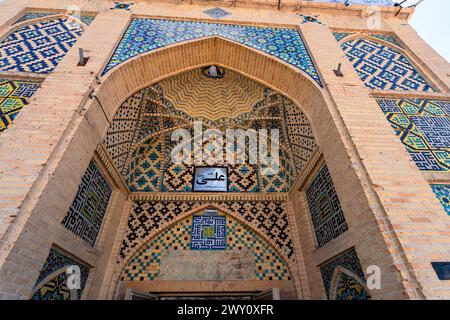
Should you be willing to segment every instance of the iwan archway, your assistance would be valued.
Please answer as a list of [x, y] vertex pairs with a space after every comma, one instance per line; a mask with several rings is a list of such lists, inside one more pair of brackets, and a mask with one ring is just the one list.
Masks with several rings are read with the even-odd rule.
[[[267, 206], [267, 202], [282, 203], [285, 209], [290, 232], [301, 234], [291, 238], [293, 251], [289, 264], [290, 276], [298, 298], [321, 297], [326, 294], [318, 266], [328, 259], [323, 257], [321, 262], [304, 260], [302, 250], [302, 241], [306, 248], [320, 247], [342, 234], [350, 238], [352, 233], [362, 232], [351, 229], [357, 222], [348, 208], [357, 200], [360, 211], [365, 211], [368, 220], [374, 219], [374, 210], [369, 207], [360, 179], [363, 175], [350, 170], [342, 174], [332, 159], [339, 158], [339, 167], [347, 161], [350, 169], [353, 152], [346, 151], [351, 145], [346, 132], [339, 124], [339, 118], [327, 96], [326, 90], [322, 88], [305, 73], [286, 63], [269, 55], [219, 37], [210, 37], [174, 45], [135, 57], [108, 73], [95, 93], [111, 123], [129, 97], [153, 85], [185, 73], [193, 72], [207, 66], [214, 65], [252, 80], [291, 100], [310, 121], [310, 126], [318, 146], [306, 161], [306, 165], [297, 175], [289, 188], [283, 193], [238, 194], [231, 192], [227, 194], [195, 194], [187, 193], [174, 195], [167, 189], [156, 189], [149, 193], [143, 191], [133, 194], [128, 198], [139, 202], [128, 206], [124, 215], [129, 214], [130, 206], [149, 206], [146, 202], [154, 202], [150, 206], [158, 206], [158, 202], [164, 202], [164, 206], [185, 204], [191, 202], [198, 203], [205, 209], [218, 208], [219, 215], [239, 217], [238, 212], [249, 210], [251, 206]], [[339, 216], [340, 231], [328, 236], [318, 234], [327, 232], [327, 226], [322, 226], [322, 231], [314, 231], [314, 222], [307, 215], [310, 209], [306, 200], [298, 207], [300, 193], [304, 193], [316, 176], [331, 177], [338, 181], [343, 178], [361, 188], [360, 199], [343, 194], [339, 197], [343, 209], [335, 207], [329, 209]], [[109, 288], [109, 297], [121, 297], [124, 293], [123, 281], [135, 279], [128, 273], [133, 267], [133, 261], [138, 261], [137, 252], [150, 248], [158, 235], [174, 227], [173, 222], [179, 219], [175, 219], [170, 223], [166, 223], [163, 228], [157, 228], [126, 255], [117, 261], [110, 278], [103, 281]], [[364, 280], [364, 275], [355, 249], [356, 241], [342, 251], [349, 250], [356, 256], [356, 267], [347, 266], [350, 272], [357, 273]], [[111, 253], [111, 257], [120, 256], [120, 247], [124, 234], [116, 238], [116, 251]], [[341, 253], [335, 250], [325, 249], [323, 254], [329, 259]], [[202, 211], [195, 208], [181, 216], [194, 216]], [[226, 285], [221, 287], [219, 279], [214, 287], [226, 292]], [[190, 282], [185, 291], [194, 291], [195, 283]], [[386, 242], [380, 238], [380, 250], [386, 250]], [[268, 243], [277, 242], [262, 233]], [[136, 285], [140, 290], [149, 291], [145, 285]], [[289, 260], [280, 249], [283, 259]], [[361, 253], [365, 259], [374, 259]], [[253, 291], [263, 289], [256, 285]], [[329, 180], [329, 185], [333, 188], [333, 182]], [[134, 287], [128, 283], [125, 287]], [[251, 291], [248, 286], [244, 291]], [[159, 286], [152, 285], [153, 290]]]
[[[206, 210], [217, 209], [217, 217], [224, 217], [232, 223], [241, 224], [278, 255], [286, 267], [297, 298], [322, 298], [330, 296], [323, 271], [330, 270], [331, 276], [335, 270], [330, 263], [349, 270], [345, 274], [355, 274], [363, 280], [366, 265], [375, 264], [387, 270], [392, 263], [389, 253], [391, 241], [396, 241], [396, 235], [383, 236], [375, 219], [385, 218], [385, 212], [370, 183], [364, 165], [358, 155], [341, 118], [327, 92], [327, 83], [322, 88], [302, 71], [267, 54], [219, 37], [210, 37], [165, 47], [131, 59], [107, 73], [93, 91], [84, 116], [76, 124], [77, 128], [66, 151], [61, 157], [49, 184], [43, 192], [28, 223], [32, 224], [55, 199], [51, 194], [52, 186], [58, 185], [67, 209], [77, 193], [76, 187], [93, 157], [112, 188], [112, 195], [97, 237], [90, 243], [96, 254], [85, 254], [86, 246], [73, 253], [88, 258], [91, 271], [84, 293], [86, 298], [114, 298], [123, 296], [122, 277], [138, 251], [153, 248], [155, 239], [171, 228], [177, 228], [177, 224], [200, 215]], [[123, 104], [133, 95], [153, 85], [181, 74], [194, 71], [210, 65], [215, 65], [249, 79], [271, 90], [276, 94], [291, 101], [308, 119], [318, 149], [313, 152], [286, 192], [233, 193], [177, 194], [159, 190], [132, 193], [104, 144], [108, 131]], [[180, 213], [179, 207], [187, 207], [177, 216], [164, 221], [150, 232], [145, 231], [132, 250], [119, 259], [128, 228], [136, 226], [130, 216], [133, 207], [158, 207], [167, 214], [167, 208]], [[263, 228], [247, 221], [244, 214], [260, 207], [265, 218], [280, 217], [277, 205], [284, 206], [283, 210], [291, 237], [291, 258]], [[334, 205], [338, 197], [339, 206], [331, 205], [330, 211], [338, 214], [345, 224], [339, 232], [328, 233], [327, 217], [323, 217], [324, 225], [316, 224], [307, 197], [320, 198], [321, 187], [334, 193]], [[30, 228], [30, 232], [42, 232], [35, 237], [45, 246], [50, 247], [57, 242], [58, 235]], [[393, 273], [385, 272], [386, 291], [391, 286], [403, 288], [403, 284]], [[83, 149], [83, 157], [75, 165], [70, 157], [73, 151]], [[368, 240], [375, 251], [387, 253], [381, 256], [357, 248], [366, 246]], [[341, 263], [335, 259], [344, 252], [354, 264]], [[64, 221], [67, 211], [55, 213], [55, 221]], [[61, 172], [72, 171], [72, 177], [68, 179]], [[369, 239], [358, 236], [370, 232], [373, 236]], [[255, 284], [253, 291], [265, 289]], [[346, 191], [348, 185], [352, 185], [352, 193]], [[377, 291], [369, 295], [377, 298]], [[140, 290], [149, 291], [144, 285]], [[322, 187], [318, 180], [326, 182]], [[251, 291], [248, 286], [244, 291]]]

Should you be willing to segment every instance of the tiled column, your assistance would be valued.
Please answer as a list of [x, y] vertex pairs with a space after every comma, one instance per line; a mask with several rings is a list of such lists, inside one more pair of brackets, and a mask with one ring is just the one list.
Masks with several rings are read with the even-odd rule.
[[[332, 177], [349, 227], [348, 231], [314, 253], [316, 265], [339, 253], [347, 247], [355, 245], [364, 270], [370, 265], [378, 265], [382, 272], [382, 289], [370, 291], [373, 298], [449, 298], [449, 284], [439, 280], [433, 270], [430, 261], [448, 261], [450, 241], [448, 217], [443, 214], [439, 203], [433, 194], [429, 186], [393, 132], [375, 100], [371, 97], [329, 30], [326, 26], [310, 23], [301, 26], [302, 32], [320, 71], [329, 94], [330, 111], [346, 150], [339, 150], [332, 138], [322, 142], [320, 146]], [[327, 124], [313, 123], [315, 133], [322, 137], [327, 130]], [[341, 63], [344, 77], [337, 77], [333, 71]]]
[[[0, 235], [0, 298], [27, 298], [45, 259], [51, 244], [56, 239], [64, 240], [65, 236], [54, 234], [67, 211], [76, 193], [79, 182], [101, 138], [107, 130], [108, 122], [99, 103], [89, 99], [88, 95], [97, 75], [108, 58], [130, 19], [130, 13], [121, 11], [98, 14], [94, 21], [87, 29], [52, 74], [48, 77], [32, 100], [30, 106], [21, 112], [14, 125], [4, 132], [0, 140], [1, 153], [0, 158], [0, 224], [6, 227]], [[86, 66], [77, 68], [79, 47], [84, 49], [89, 60]], [[16, 274], [30, 280], [15, 283]]]

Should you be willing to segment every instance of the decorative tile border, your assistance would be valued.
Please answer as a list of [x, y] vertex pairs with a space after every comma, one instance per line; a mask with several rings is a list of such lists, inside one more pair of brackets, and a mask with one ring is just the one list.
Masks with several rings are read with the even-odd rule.
[[29, 100], [40, 87], [40, 83], [35, 81], [17, 80], [4, 80], [0, 79], [0, 133], [4, 131], [10, 125], [23, 107], [29, 104]]
[[[51, 248], [48, 256], [45, 262], [37, 280], [36, 283], [35, 291], [32, 298], [34, 300], [70, 300], [70, 293], [66, 283], [67, 279], [66, 271], [65, 269], [70, 266], [79, 266], [81, 273], [81, 278], [80, 280], [81, 290], [78, 290], [78, 299], [80, 299], [86, 284], [89, 273], [89, 268], [77, 262], [55, 249]], [[45, 283], [41, 283], [46, 279], [48, 279]]]
[[420, 170], [446, 172], [450, 171], [450, 102], [444, 101], [438, 101], [423, 99], [385, 99], [379, 98], [377, 101], [381, 109], [397, 135], [405, 147]]

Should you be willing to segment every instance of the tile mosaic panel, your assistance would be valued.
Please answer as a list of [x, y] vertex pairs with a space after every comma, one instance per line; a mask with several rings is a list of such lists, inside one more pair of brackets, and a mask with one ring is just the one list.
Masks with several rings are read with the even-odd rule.
[[[182, 254], [192, 249], [190, 245], [192, 242], [191, 235], [197, 233], [191, 228], [196, 225], [192, 222], [195, 216], [190, 216], [178, 222], [151, 240], [140, 250], [135, 253], [126, 267], [122, 276], [122, 280], [135, 281], [158, 280], [161, 270], [161, 260], [163, 255], [171, 252], [178, 251]], [[226, 252], [233, 252], [236, 254], [249, 251], [252, 253], [253, 257], [254, 280], [290, 280], [288, 268], [281, 258], [269, 244], [250, 229], [230, 216], [222, 216], [220, 215], [215, 217], [223, 219], [227, 226], [226, 244], [223, 249]], [[234, 274], [226, 274], [227, 280], [234, 280]], [[205, 280], [202, 275], [198, 275], [197, 280]], [[227, 263], [227, 260], [220, 263]]]
[[93, 246], [101, 227], [107, 208], [110, 197], [113, 190], [93, 159], [91, 161], [82, 179], [76, 196], [70, 207], [68, 212], [62, 223], [66, 228]]
[[191, 241], [190, 246], [191, 250], [218, 250], [226, 248], [226, 220], [224, 216], [203, 215], [199, 216], [195, 215], [191, 218], [193, 219], [191, 230]]
[[432, 86], [428, 83], [405, 56], [392, 48], [375, 41], [363, 38], [350, 40], [341, 44], [343, 50], [366, 86], [371, 89], [384, 90], [409, 91], [431, 92], [435, 91]]
[[376, 99], [379, 105], [394, 130], [395, 134], [400, 137], [401, 141], [420, 170], [435, 171], [439, 171], [446, 172], [450, 170], [450, 102], [445, 102], [417, 99], [394, 100], [392, 99]]
[[335, 300], [367, 300], [367, 294], [366, 290], [363, 285], [353, 278], [345, 273], [341, 273], [337, 284], [335, 296]]
[[123, 38], [116, 49], [110, 61], [104, 71], [103, 75], [113, 68], [135, 56], [175, 43], [210, 36], [220, 36], [264, 52], [274, 56], [298, 68], [306, 73], [321, 86], [321, 81], [307, 49], [299, 32], [293, 29], [286, 29], [235, 25], [199, 22], [149, 19], [143, 18], [136, 18], [132, 21]]
[[[59, 271], [70, 266], [75, 265], [79, 267], [81, 272], [81, 277], [80, 282], [81, 288], [78, 292], [78, 298], [80, 298], [84, 289], [89, 273], [89, 268], [77, 262], [56, 250], [52, 248], [50, 251], [36, 282], [37, 289], [33, 295], [33, 300], [70, 300], [70, 293], [66, 284], [67, 276], [65, 272], [59, 273]], [[57, 274], [45, 283], [43, 285], [41, 282], [54, 273]]]
[[[21, 18], [17, 20], [14, 24], [17, 24], [22, 22], [40, 18], [54, 15], [61, 14], [62, 13], [54, 12], [44, 12], [32, 11], [24, 14]], [[89, 25], [92, 23], [95, 18], [95, 15], [81, 15], [80, 18], [81, 21], [86, 24]]]
[[345, 38], [350, 35], [352, 35], [352, 33], [344, 32], [333, 32], [333, 34], [336, 40], [339, 42]]
[[396, 3], [392, 0], [313, 0], [311, 1], [318, 2], [341, 3], [346, 4], [344, 5], [349, 6], [352, 4], [359, 5], [380, 6], [392, 6]]
[[23, 107], [29, 104], [29, 100], [38, 89], [40, 85], [39, 82], [18, 80], [4, 80], [0, 79], [0, 133], [4, 131], [13, 121]]
[[324, 24], [317, 18], [320, 16], [316, 15], [310, 16], [312, 15], [296, 14], [301, 18], [302, 22], [301, 20], [300, 24], [313, 23], [320, 24]]
[[[202, 203], [191, 201], [150, 201], [146, 202], [135, 202], [130, 213], [124, 239], [121, 245], [118, 263], [132, 252], [141, 241], [161, 228], [162, 224], [169, 222], [184, 213], [189, 212], [201, 207]], [[284, 203], [267, 201], [262, 202], [250, 201], [245, 201], [237, 202], [230, 201], [214, 203], [218, 207], [231, 212], [235, 212], [257, 231], [265, 235], [290, 259], [293, 257], [293, 244], [291, 238], [286, 208]]]
[[227, 16], [231, 15], [231, 13], [219, 7], [214, 7], [216, 8], [209, 9], [204, 11], [203, 13], [204, 13], [210, 17], [216, 19], [220, 19]]
[[14, 24], [20, 23], [22, 22], [40, 18], [57, 14], [58, 13], [52, 12], [26, 12], [22, 17], [17, 20]]
[[382, 34], [370, 34], [370, 36], [374, 37], [381, 40], [388, 42], [402, 48], [403, 47], [400, 43], [396, 36], [392, 35]]
[[438, 199], [442, 205], [446, 213], [450, 216], [450, 185], [438, 184], [434, 184], [432, 185], [431, 186], [433, 191]]
[[[327, 297], [330, 298], [330, 290], [332, 286], [332, 280], [336, 270], [336, 268], [340, 267], [350, 271], [364, 281], [366, 281], [361, 265], [356, 252], [353, 247], [320, 267], [320, 270], [323, 282]], [[349, 299], [352, 295], [355, 298], [362, 298], [367, 296], [367, 293], [361, 292], [360, 287], [364, 287], [354, 279], [347, 279], [351, 277], [347, 274], [342, 278], [340, 278], [336, 287], [336, 299]], [[357, 286], [354, 282], [358, 283]], [[349, 282], [345, 281], [349, 280]]]
[[0, 42], [0, 71], [6, 71], [27, 72], [41, 74], [47, 74], [52, 72], [74, 44], [83, 31], [80, 26], [70, 23], [66, 17], [53, 20], [45, 21], [21, 27], [16, 30]]
[[327, 166], [323, 165], [308, 186], [306, 190], [306, 195], [310, 213], [316, 236], [318, 246], [320, 247], [324, 245], [341, 234], [348, 230], [347, 224], [337, 195], [330, 175]]

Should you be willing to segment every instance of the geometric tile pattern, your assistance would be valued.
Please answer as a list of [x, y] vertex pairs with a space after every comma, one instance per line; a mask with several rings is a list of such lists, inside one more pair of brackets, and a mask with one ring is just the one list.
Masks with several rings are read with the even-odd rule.
[[[135, 253], [126, 267], [122, 275], [122, 280], [135, 281], [158, 280], [160, 269], [160, 263], [162, 254], [169, 251], [178, 251], [185, 252], [192, 249], [191, 234], [195, 234], [192, 229], [193, 225], [193, 217], [189, 216], [173, 225], [151, 240], [140, 250]], [[254, 259], [255, 280], [290, 280], [289, 272], [286, 265], [270, 244], [265, 241], [250, 229], [232, 217], [227, 215], [214, 217], [224, 219], [223, 223], [227, 225], [226, 245], [222, 249], [226, 251], [242, 252], [247, 250], [252, 252]]]
[[[161, 228], [163, 224], [171, 221], [184, 213], [192, 211], [200, 207], [203, 203], [192, 201], [147, 201], [143, 202], [134, 202], [129, 216], [124, 238], [122, 242], [119, 254], [118, 263], [131, 253], [141, 241], [152, 233]], [[290, 260], [293, 256], [293, 245], [290, 234], [286, 208], [284, 203], [267, 201], [262, 202], [250, 201], [241, 202], [229, 201], [211, 203], [213, 205], [228, 211], [234, 212], [240, 216], [259, 233], [263, 234], [273, 241], [277, 248], [283, 252]], [[227, 225], [227, 231], [231, 226]]]
[[6, 129], [13, 121], [23, 107], [28, 104], [31, 97], [39, 88], [39, 82], [18, 80], [4, 80], [0, 79], [0, 133]]
[[390, 43], [402, 48], [403, 47], [398, 40], [396, 36], [392, 35], [382, 34], [368, 34], [372, 37], [374, 37], [376, 38]]
[[67, 275], [63, 272], [53, 278], [39, 288], [34, 294], [32, 300], [70, 300], [70, 291], [67, 286]]
[[26, 12], [22, 17], [17, 20], [14, 24], [20, 23], [22, 22], [40, 18], [57, 14], [58, 13], [52, 12]]
[[83, 31], [81, 27], [68, 21], [68, 18], [60, 18], [53, 20], [39, 22], [18, 28], [6, 38], [0, 42], [0, 70], [5, 71], [13, 71], [34, 73], [41, 74], [47, 74], [53, 71], [61, 60], [76, 41]]
[[161, 175], [163, 170], [164, 158], [164, 143], [160, 137], [152, 140], [149, 140], [134, 151], [131, 155], [130, 166], [126, 181], [131, 192], [156, 192], [161, 190]]
[[138, 92], [127, 99], [127, 101], [121, 105], [115, 115], [114, 120], [111, 124], [106, 136], [104, 143], [115, 165], [119, 172], [123, 172], [123, 167], [127, 159], [138, 121], [143, 92]]
[[392, 0], [311, 0], [314, 2], [321, 2], [338, 3], [342, 3], [346, 5], [346, 6], [350, 6], [352, 4], [360, 5], [381, 6], [392, 6], [396, 3]]
[[450, 102], [433, 101], [424, 99], [406, 99], [402, 100], [384, 99], [376, 99], [379, 105], [394, 130], [395, 134], [400, 137], [401, 141], [420, 170], [449, 172], [450, 168]]
[[301, 24], [311, 23], [324, 24], [318, 19], [318, 15], [310, 16], [309, 15], [297, 14], [302, 20], [300, 23]]
[[[327, 297], [330, 299], [330, 290], [332, 286], [332, 280], [336, 270], [336, 268], [340, 267], [352, 272], [360, 278], [361, 280], [366, 281], [361, 265], [356, 252], [353, 247], [320, 267], [320, 270], [324, 286]], [[358, 281], [354, 279], [346, 281], [349, 278], [343, 277], [345, 278], [340, 278], [336, 287], [336, 298], [339, 299], [364, 298], [367, 293], [361, 291], [360, 287], [365, 288], [361, 284], [355, 285], [353, 281], [358, 283]]]
[[226, 248], [226, 220], [224, 216], [203, 215], [201, 216], [195, 215], [193, 217], [191, 237], [191, 243], [190, 248], [193, 250], [222, 250]]
[[131, 6], [135, 4], [133, 3], [127, 3], [116, 1], [114, 3], [114, 7], [110, 8], [112, 10], [118, 10], [116, 9], [122, 10], [131, 11]]
[[62, 223], [66, 228], [93, 246], [101, 227], [112, 191], [113, 190], [93, 159], [90, 164], [82, 178], [77, 194], [69, 210]]
[[319, 171], [306, 189], [306, 195], [310, 213], [314, 227], [318, 246], [320, 247], [337, 237], [348, 229], [342, 209], [337, 195], [330, 175], [327, 166], [325, 164]]
[[450, 216], [450, 185], [438, 184], [432, 184], [431, 186], [433, 191], [438, 199], [441, 203], [444, 208], [445, 212]]
[[222, 8], [216, 7], [215, 8], [209, 9], [203, 12], [204, 13], [209, 16], [215, 19], [219, 19], [232, 14]]
[[135, 56], [172, 44], [208, 36], [220, 36], [264, 52], [280, 59], [307, 73], [315, 81], [321, 86], [320, 79], [309, 53], [299, 32], [295, 29], [260, 27], [200, 22], [167, 20], [140, 18], [136, 18], [132, 21], [102, 75], [106, 74], [111, 69]]
[[339, 42], [348, 36], [352, 34], [353, 33], [343, 32], [333, 32], [333, 34], [336, 40]]
[[394, 49], [375, 41], [363, 38], [350, 40], [341, 44], [342, 48], [362, 80], [368, 88], [373, 89], [386, 90], [409, 91], [432, 92], [434, 91], [433, 87], [428, 83], [405, 56]]
[[33, 300], [69, 300], [70, 298], [68, 289], [66, 285], [66, 274], [64, 271], [59, 275], [49, 278], [51, 279], [44, 284], [40, 284], [43, 280], [53, 274], [58, 272], [67, 267], [73, 265], [77, 265], [80, 269], [80, 284], [81, 290], [77, 291], [80, 298], [84, 289], [89, 273], [89, 268], [77, 262], [58, 251], [52, 248], [51, 248], [48, 256], [46, 260], [35, 284], [35, 286], [40, 286], [33, 296]]
[[339, 277], [336, 289], [335, 300], [367, 300], [367, 293], [365, 288], [356, 280], [352, 277], [345, 273], [340, 273], [340, 277]]
[[[235, 147], [238, 154], [246, 157], [246, 163], [233, 165], [224, 162], [228, 167], [229, 192], [285, 192], [289, 189], [298, 173], [301, 172], [317, 147], [309, 121], [299, 107], [284, 97], [229, 70], [225, 70], [225, 77], [221, 79], [206, 78], [199, 69], [170, 78], [137, 92], [124, 102], [117, 112], [107, 133], [104, 143], [116, 167], [123, 175], [131, 191], [136, 192], [192, 192], [192, 186], [194, 165], [173, 163], [170, 154], [175, 144], [171, 140], [171, 129], [183, 127], [191, 129], [195, 121], [201, 121], [204, 129], [213, 128], [221, 131], [226, 138], [226, 129], [278, 129], [280, 133], [280, 170], [272, 175], [263, 175], [261, 164], [249, 164], [248, 148]], [[220, 87], [228, 94], [221, 98], [214, 90], [228, 77], [236, 84]], [[221, 102], [225, 111], [217, 113]], [[231, 93], [230, 88], [235, 88], [235, 94]], [[208, 144], [204, 140], [203, 151]], [[212, 79], [214, 83], [208, 84]]]

